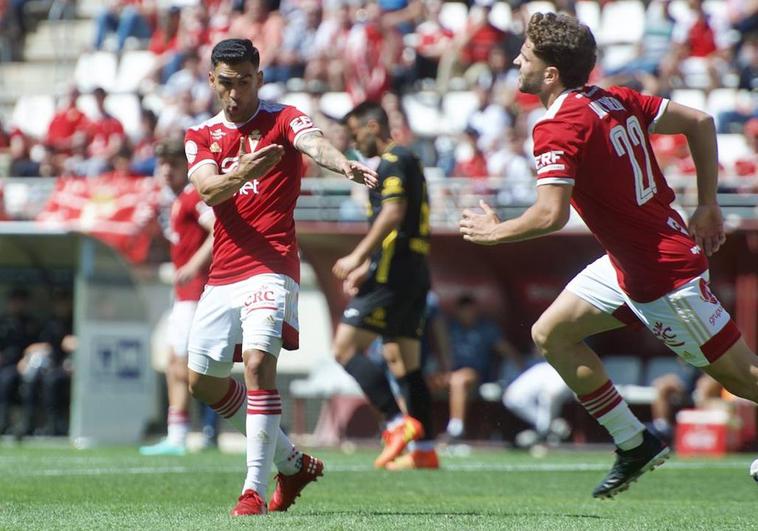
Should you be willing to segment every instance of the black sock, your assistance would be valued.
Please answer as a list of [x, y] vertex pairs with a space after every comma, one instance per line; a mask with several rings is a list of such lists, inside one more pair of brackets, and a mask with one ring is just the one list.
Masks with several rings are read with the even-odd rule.
[[427, 441], [435, 439], [431, 421], [431, 395], [422, 373], [420, 369], [416, 369], [398, 380], [400, 388], [407, 405], [409, 415], [417, 419], [422, 425], [424, 429], [424, 436], [421, 440]]
[[370, 403], [381, 412], [387, 422], [398, 415], [402, 414], [395, 399], [386, 376], [383, 371], [363, 354], [356, 354], [352, 358], [344, 367], [349, 374], [357, 381]]

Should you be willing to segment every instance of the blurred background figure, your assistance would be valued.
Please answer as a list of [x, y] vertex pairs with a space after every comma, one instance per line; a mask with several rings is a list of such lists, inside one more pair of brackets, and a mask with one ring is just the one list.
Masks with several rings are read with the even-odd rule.
[[[70, 290], [56, 289], [52, 293], [51, 302], [52, 314], [43, 322], [37, 341], [26, 347], [24, 357], [17, 363], [21, 381], [22, 417], [16, 434], [22, 436], [36, 435], [61, 436], [68, 433], [71, 376], [73, 371], [72, 355], [77, 346], [77, 340], [73, 333], [73, 303]], [[43, 421], [39, 420], [40, 404]]]
[[534, 428], [517, 434], [515, 442], [519, 447], [530, 447], [540, 443], [558, 443], [567, 438], [570, 433], [570, 428], [565, 420], [560, 417], [561, 410], [566, 401], [574, 395], [560, 376], [547, 361], [540, 361], [521, 373], [506, 389], [502, 398], [504, 406]]
[[479, 384], [497, 379], [501, 360], [518, 371], [525, 364], [522, 355], [505, 339], [499, 326], [493, 321], [482, 315], [481, 308], [473, 295], [463, 294], [457, 299], [453, 317], [448, 324], [448, 333], [451, 358], [449, 365], [451, 370], [441, 380], [449, 389], [449, 406], [450, 412], [446, 432], [449, 439], [458, 440], [464, 436], [467, 405], [473, 391], [478, 389]]
[[18, 400], [19, 382], [19, 375], [17, 365], [24, 355], [25, 349], [36, 340], [38, 332], [38, 323], [29, 313], [30, 294], [25, 288], [16, 287], [11, 289], [6, 295], [5, 311], [0, 316], [0, 434], [8, 433], [11, 428], [11, 406]]

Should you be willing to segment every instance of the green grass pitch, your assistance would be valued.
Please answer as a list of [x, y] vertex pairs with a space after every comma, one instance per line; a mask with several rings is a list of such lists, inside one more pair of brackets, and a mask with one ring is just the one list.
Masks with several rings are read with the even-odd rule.
[[81, 450], [35, 444], [0, 443], [0, 530], [13, 529], [232, 529], [241, 528], [337, 530], [388, 530], [551, 529], [602, 530], [669, 529], [673, 530], [758, 529], [758, 485], [748, 476], [748, 467], [754, 456], [742, 455], [716, 460], [673, 459], [609, 502], [591, 499], [590, 492], [611, 465], [611, 452], [552, 452], [540, 460], [516, 451], [475, 450], [469, 457], [443, 457], [441, 471], [386, 472], [370, 469], [375, 452], [364, 449], [350, 455], [331, 450], [312, 452], [326, 461], [326, 476], [307, 488], [288, 513], [233, 519], [227, 515], [236, 500], [244, 474], [244, 456], [211, 452], [178, 457], [140, 457], [134, 447]]

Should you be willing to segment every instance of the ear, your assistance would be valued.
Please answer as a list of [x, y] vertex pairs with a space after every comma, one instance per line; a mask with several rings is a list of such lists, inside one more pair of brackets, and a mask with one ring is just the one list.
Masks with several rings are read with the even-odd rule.
[[258, 70], [256, 74], [256, 79], [257, 89], [259, 89], [263, 86], [264, 82], [264, 75], [262, 70]]
[[560, 75], [557, 67], [553, 66], [547, 66], [544, 73], [544, 80], [546, 84], [552, 85], [560, 81]]
[[211, 70], [211, 71], [208, 72], [208, 77], [209, 85], [212, 87], [216, 86], [215, 85], [215, 72]]

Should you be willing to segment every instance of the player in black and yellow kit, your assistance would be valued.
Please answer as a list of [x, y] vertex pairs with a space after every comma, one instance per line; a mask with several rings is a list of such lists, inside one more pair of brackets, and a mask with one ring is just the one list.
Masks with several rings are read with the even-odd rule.
[[[429, 205], [423, 169], [418, 159], [407, 149], [391, 142], [387, 114], [378, 103], [364, 102], [347, 114], [345, 121], [357, 149], [366, 157], [382, 156], [378, 171], [380, 183], [370, 194], [370, 230], [350, 254], [338, 260], [332, 271], [344, 284], [344, 290], [352, 297], [345, 310], [334, 340], [335, 357], [357, 381], [369, 400], [385, 417], [387, 428], [382, 436], [386, 447], [374, 463], [376, 467], [392, 469], [417, 468], [439, 468], [433, 441], [430, 422], [431, 398], [420, 369], [420, 341], [430, 280], [427, 258], [429, 251]], [[384, 356], [392, 373], [397, 379], [406, 405], [407, 415], [403, 414], [393, 395], [385, 373], [362, 354], [378, 336], [382, 336]], [[400, 455], [409, 443], [413, 443], [408, 454]]]

